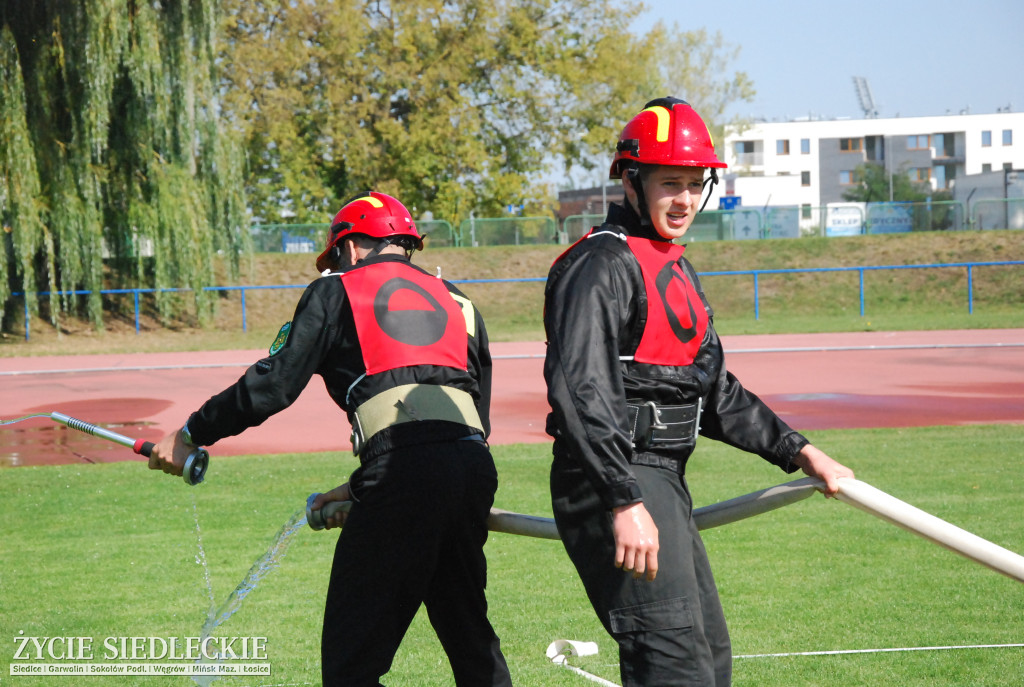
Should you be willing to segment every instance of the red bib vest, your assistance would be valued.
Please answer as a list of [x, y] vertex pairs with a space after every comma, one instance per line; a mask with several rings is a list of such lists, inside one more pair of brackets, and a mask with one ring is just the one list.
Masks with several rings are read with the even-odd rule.
[[465, 319], [459, 306], [442, 281], [401, 262], [383, 262], [365, 266], [342, 273], [341, 277], [352, 308], [357, 335], [368, 375], [406, 366], [434, 365], [466, 370], [468, 338]]
[[700, 296], [679, 263], [685, 248], [677, 244], [628, 236], [627, 243], [640, 265], [647, 297], [647, 315], [643, 333], [634, 356], [636, 362], [661, 365], [688, 365], [692, 363], [702, 343], [708, 324], [708, 316]]

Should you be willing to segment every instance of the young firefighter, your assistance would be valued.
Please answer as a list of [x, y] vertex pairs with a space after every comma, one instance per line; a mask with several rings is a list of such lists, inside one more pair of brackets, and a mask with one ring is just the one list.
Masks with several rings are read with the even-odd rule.
[[731, 678], [731, 650], [726, 624], [704, 547], [692, 517], [692, 499], [683, 473], [699, 434], [757, 454], [789, 473], [798, 469], [825, 480], [827, 495], [837, 492], [837, 479], [854, 473], [816, 448], [787, 425], [725, 369], [722, 345], [712, 325], [712, 312], [682, 246], [672, 241], [683, 236], [698, 213], [705, 184], [717, 181], [718, 161], [706, 124], [685, 101], [665, 97], [651, 102], [622, 129], [610, 177], [623, 180], [625, 203], [611, 205], [606, 220], [562, 255], [550, 269], [545, 295], [545, 324], [548, 341], [545, 372], [551, 409], [547, 431], [554, 437], [551, 488], [554, 514], [559, 533], [603, 625], [619, 644], [621, 677], [624, 687], [729, 685]]
[[331, 501], [355, 501], [347, 517], [340, 514], [328, 520], [328, 525], [344, 525], [337, 544], [326, 601], [322, 639], [323, 685], [355, 687], [380, 684], [417, 609], [424, 603], [460, 687], [512, 685], [499, 640], [487, 618], [485, 544], [487, 518], [497, 486], [497, 473], [488, 447], [491, 362], [484, 322], [469, 300], [452, 285], [411, 264], [409, 256], [423, 244], [408, 210], [394, 198], [374, 191], [346, 204], [332, 221], [325, 250], [315, 263], [324, 275], [307, 287], [289, 324], [282, 328], [268, 356], [255, 363], [235, 384], [208, 400], [179, 431], [169, 434], [153, 450], [149, 467], [179, 475], [192, 445], [208, 445], [256, 425], [290, 405], [315, 373], [321, 376], [331, 397], [348, 416], [359, 465], [346, 484], [316, 498], [315, 509]]

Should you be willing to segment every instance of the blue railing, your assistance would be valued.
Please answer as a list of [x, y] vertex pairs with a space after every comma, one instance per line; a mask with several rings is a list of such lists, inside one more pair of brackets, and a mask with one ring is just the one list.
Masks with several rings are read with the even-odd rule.
[[[865, 317], [865, 273], [871, 271], [919, 269], [965, 268], [967, 279], [967, 306], [969, 315], [974, 313], [973, 272], [975, 268], [1001, 266], [1024, 266], [1024, 261], [994, 261], [990, 262], [966, 262], [926, 264], [816, 268], [761, 269], [749, 270], [699, 272], [700, 277], [721, 276], [753, 276], [754, 317], [759, 320], [760, 310], [759, 279], [763, 275], [776, 275], [833, 272], [858, 272], [859, 279], [860, 316]], [[248, 291], [290, 289], [305, 289], [307, 284], [287, 285], [221, 286], [204, 287], [203, 291], [239, 291], [241, 300], [242, 330], [247, 332], [246, 295]], [[165, 293], [190, 292], [187, 288], [139, 288], [100, 290], [101, 295], [132, 294], [134, 302], [134, 317], [136, 333], [140, 333], [140, 295], [161, 292]], [[514, 278], [450, 280], [455, 284], [516, 283], [545, 282], [546, 277], [532, 278]], [[26, 298], [25, 309], [25, 339], [29, 340], [30, 312]], [[78, 295], [90, 295], [90, 290], [58, 292], [61, 296]], [[48, 292], [37, 292], [37, 296], [50, 296]], [[11, 295], [23, 296], [22, 292]]]
[[759, 319], [760, 310], [759, 295], [759, 276], [764, 275], [833, 272], [858, 272], [859, 278], [860, 317], [865, 317], [865, 291], [864, 274], [869, 271], [948, 268], [966, 268], [967, 282], [967, 303], [969, 315], [974, 313], [973, 272], [974, 267], [1007, 266], [1017, 266], [1024, 265], [1024, 261], [994, 261], [990, 262], [967, 262], [906, 265], [870, 266], [823, 268], [802, 268], [703, 272], [699, 273], [700, 277], [711, 276], [736, 276], [753, 275], [754, 313], [755, 319]]

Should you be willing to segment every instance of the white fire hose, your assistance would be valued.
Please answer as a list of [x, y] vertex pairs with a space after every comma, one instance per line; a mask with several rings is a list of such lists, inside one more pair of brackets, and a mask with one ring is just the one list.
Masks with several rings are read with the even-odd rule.
[[[850, 478], [840, 478], [837, 499], [909, 531], [990, 568], [1017, 581], [1024, 582], [1024, 557], [947, 522], [900, 500], [862, 481]], [[694, 510], [694, 520], [701, 531], [764, 513], [806, 498], [815, 492], [823, 490], [823, 481], [808, 477], [758, 491]], [[554, 540], [560, 539], [553, 519], [492, 508], [487, 523], [490, 531]], [[310, 509], [314, 494], [307, 501], [307, 521], [312, 529], [324, 529], [324, 520], [340, 510], [349, 510], [351, 502], [330, 502], [319, 511]]]

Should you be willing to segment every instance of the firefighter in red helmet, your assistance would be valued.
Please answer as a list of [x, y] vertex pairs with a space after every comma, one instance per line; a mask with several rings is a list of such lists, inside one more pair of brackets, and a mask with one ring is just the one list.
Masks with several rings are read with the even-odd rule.
[[388, 245], [400, 245], [408, 251], [423, 249], [423, 241], [408, 211], [397, 199], [385, 194], [371, 191], [370, 193], [344, 205], [333, 219], [328, 235], [326, 248], [317, 259], [316, 266], [319, 271], [328, 270], [339, 262], [341, 248], [345, 239], [356, 234], [378, 240], [368, 257], [376, 255]]
[[183, 430], [169, 434], [154, 448], [149, 467], [179, 475], [191, 445], [208, 445], [249, 428], [291, 405], [314, 374], [322, 377], [331, 399], [349, 416], [352, 448], [361, 463], [345, 484], [315, 498], [310, 507], [318, 510], [331, 501], [352, 501], [351, 510], [326, 519], [329, 527], [343, 526], [337, 543], [325, 607], [321, 657], [324, 686], [378, 686], [419, 607], [424, 605], [452, 668], [457, 686], [508, 686], [512, 683], [499, 641], [487, 617], [485, 543], [488, 533], [486, 522], [497, 487], [497, 473], [488, 447], [491, 362], [484, 322], [472, 304], [455, 286], [411, 264], [410, 255], [424, 246], [410, 213], [395, 197], [371, 191], [345, 204], [331, 223], [325, 249], [315, 263], [322, 276], [307, 287], [290, 322], [283, 326], [266, 357], [253, 364], [237, 383], [213, 397], [188, 418]]
[[695, 525], [685, 468], [700, 435], [753, 452], [789, 473], [800, 469], [825, 481], [827, 495], [835, 495], [838, 479], [854, 473], [807, 442], [725, 369], [723, 348], [713, 326], [713, 312], [679, 243], [702, 208], [701, 198], [726, 165], [717, 158], [707, 126], [689, 104], [676, 98], [663, 98], [649, 102], [622, 130], [610, 176], [623, 182], [625, 202], [611, 205], [605, 222], [571, 247], [551, 267], [545, 291], [545, 326], [548, 343], [544, 371], [551, 409], [546, 428], [554, 438], [551, 483], [553, 511], [561, 538], [603, 626], [619, 644], [622, 685], [630, 687], [731, 684], [731, 648], [726, 624], [706, 553]]

